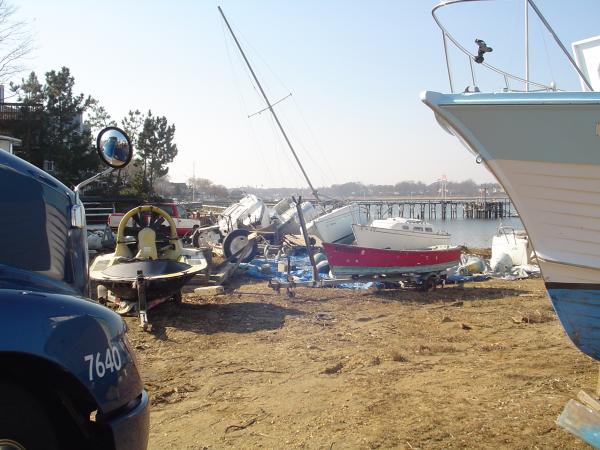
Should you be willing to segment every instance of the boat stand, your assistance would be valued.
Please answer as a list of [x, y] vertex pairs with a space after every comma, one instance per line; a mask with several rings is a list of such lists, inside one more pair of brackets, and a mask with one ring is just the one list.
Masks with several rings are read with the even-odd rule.
[[148, 331], [151, 326], [148, 321], [147, 308], [146, 285], [146, 280], [141, 270], [137, 270], [137, 276], [136, 281], [138, 301], [138, 313], [140, 321], [140, 326], [144, 331]]

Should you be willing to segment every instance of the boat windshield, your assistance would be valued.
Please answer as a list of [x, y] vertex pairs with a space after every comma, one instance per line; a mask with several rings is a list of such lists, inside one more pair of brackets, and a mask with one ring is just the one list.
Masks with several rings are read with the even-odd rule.
[[177, 207], [178, 218], [184, 219], [188, 219], [187, 212], [183, 206], [179, 205]]

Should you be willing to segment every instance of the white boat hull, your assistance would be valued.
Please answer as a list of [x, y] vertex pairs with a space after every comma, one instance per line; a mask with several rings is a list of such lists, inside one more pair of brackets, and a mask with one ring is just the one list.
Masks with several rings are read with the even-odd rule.
[[263, 201], [252, 194], [248, 194], [238, 202], [225, 209], [221, 214], [218, 221], [219, 228], [222, 234], [226, 234], [236, 229], [241, 225], [247, 227], [255, 227], [260, 228], [268, 226], [270, 223], [269, 213]]
[[444, 95], [428, 92], [423, 99], [435, 112], [442, 126], [455, 135], [474, 153], [480, 156], [488, 168], [505, 188], [517, 210], [533, 245], [546, 283], [600, 283], [600, 97], [597, 93], [575, 94], [571, 93], [527, 94], [500, 94]]
[[450, 235], [442, 233], [433, 233], [405, 230], [388, 229], [384, 228], [354, 224], [352, 229], [358, 246], [378, 249], [401, 250], [412, 250], [425, 249], [429, 247], [450, 244]]
[[361, 208], [359, 204], [351, 204], [340, 208], [336, 209], [313, 220], [307, 224], [307, 231], [311, 234], [318, 236], [323, 242], [334, 243], [340, 243], [351, 242], [354, 237], [352, 230], [353, 223], [363, 224], [367, 223], [367, 212], [365, 208]]
[[492, 270], [497, 271], [502, 271], [502, 269], [508, 269], [513, 266], [528, 265], [530, 261], [533, 251], [528, 237], [523, 230], [515, 230], [511, 229], [501, 229], [498, 235], [494, 236], [492, 240], [492, 245], [490, 263]]

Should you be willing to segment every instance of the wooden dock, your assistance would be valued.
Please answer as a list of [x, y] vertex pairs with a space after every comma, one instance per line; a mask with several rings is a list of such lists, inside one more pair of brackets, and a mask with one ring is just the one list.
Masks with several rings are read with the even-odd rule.
[[367, 210], [369, 219], [376, 219], [388, 217], [403, 217], [425, 219], [457, 219], [460, 213], [464, 219], [500, 219], [514, 216], [515, 212], [508, 197], [501, 198], [472, 198], [432, 199], [421, 198], [417, 199], [361, 200], [356, 202]]
[[[481, 197], [427, 198], [400, 198], [378, 199], [346, 199], [343, 203], [356, 203], [367, 209], [369, 219], [377, 219], [389, 217], [402, 217], [426, 219], [457, 219], [461, 217], [465, 219], [500, 219], [516, 216], [516, 211], [508, 197]], [[211, 202], [204, 205], [205, 208], [211, 208], [215, 211], [219, 211], [228, 206], [228, 202]], [[274, 204], [267, 202], [268, 207]], [[314, 201], [313, 199], [306, 200]]]

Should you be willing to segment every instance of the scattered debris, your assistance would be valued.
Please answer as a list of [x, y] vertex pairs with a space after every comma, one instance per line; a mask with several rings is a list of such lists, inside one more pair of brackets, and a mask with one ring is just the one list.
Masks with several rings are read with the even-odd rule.
[[529, 324], [544, 323], [556, 320], [555, 314], [551, 311], [541, 311], [538, 310], [527, 313], [521, 317], [511, 317], [513, 322], [519, 324]]
[[392, 352], [391, 357], [393, 361], [400, 362], [404, 363], [409, 361], [407, 357], [400, 353], [395, 351], [396, 352]]
[[335, 320], [334, 316], [329, 313], [325, 312], [317, 312], [315, 316], [316, 320], [323, 321], [333, 321]]
[[219, 295], [224, 293], [224, 287], [221, 285], [217, 285], [215, 286], [207, 286], [199, 287], [194, 289], [194, 294], [202, 296], [214, 296]]
[[320, 373], [324, 374], [328, 374], [329, 375], [339, 373], [343, 367], [343, 365], [341, 362], [332, 366], [325, 368], [323, 372]]
[[227, 433], [233, 431], [237, 431], [242, 430], [252, 425], [257, 422], [257, 418], [252, 418], [241, 424], [237, 425], [230, 425], [225, 428], [224, 432]]

